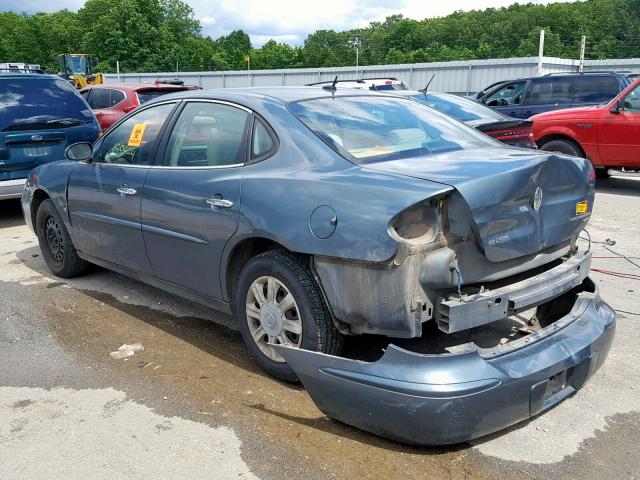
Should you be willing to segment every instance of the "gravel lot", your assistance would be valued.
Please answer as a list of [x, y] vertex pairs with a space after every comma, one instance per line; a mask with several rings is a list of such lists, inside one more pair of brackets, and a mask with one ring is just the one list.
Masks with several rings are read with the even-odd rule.
[[[302, 388], [277, 382], [259, 371], [247, 356], [238, 332], [208, 321], [215, 318], [228, 324], [229, 318], [105, 270], [68, 281], [52, 277], [44, 265], [35, 236], [24, 226], [17, 201], [0, 203], [0, 479], [78, 478], [133, 479], [151, 478], [268, 479], [380, 478], [513, 479], [563, 478], [567, 479], [640, 478], [640, 363], [639, 346], [640, 281], [597, 272], [592, 273], [605, 299], [619, 311], [617, 336], [607, 363], [579, 393], [544, 415], [487, 439], [446, 449], [420, 449], [389, 442], [325, 418]], [[640, 177], [616, 177], [599, 183], [594, 215], [588, 228], [594, 241], [617, 240], [612, 250], [640, 258]], [[594, 242], [594, 269], [640, 274], [639, 269]], [[141, 343], [145, 349], [126, 359], [114, 359], [109, 355], [123, 344]]]

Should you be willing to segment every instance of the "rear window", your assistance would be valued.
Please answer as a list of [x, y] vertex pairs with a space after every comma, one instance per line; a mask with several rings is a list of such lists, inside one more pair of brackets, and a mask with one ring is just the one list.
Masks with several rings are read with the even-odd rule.
[[94, 118], [88, 106], [82, 98], [68, 82], [62, 79], [50, 78], [14, 78], [0, 79], [0, 131], [16, 131], [38, 129], [49, 129], [70, 127], [93, 122]]
[[492, 139], [432, 109], [411, 100], [373, 96], [354, 96], [308, 100], [289, 104], [289, 108], [300, 120], [333, 149], [354, 163], [367, 163], [493, 146], [497, 144]]
[[609, 101], [619, 93], [619, 88], [617, 79], [611, 76], [580, 76], [575, 78], [575, 92], [573, 98], [573, 102], [588, 103], [601, 103]]
[[566, 77], [564, 78], [550, 77], [548, 78], [532, 80], [530, 90], [525, 100], [525, 105], [547, 105], [569, 103], [571, 102], [571, 95], [572, 83], [576, 77]]
[[425, 104], [455, 118], [460, 121], [472, 124], [479, 123], [483, 123], [487, 121], [500, 121], [505, 119], [505, 117], [491, 109], [475, 102], [464, 98], [449, 94], [428, 94], [420, 94], [412, 95], [412, 99]]
[[170, 88], [164, 88], [162, 89], [152, 89], [138, 90], [136, 93], [138, 97], [140, 104], [143, 104], [156, 98], [167, 94], [187, 90], [183, 88], [168, 89]]
[[396, 82], [396, 83], [377, 84], [369, 88], [372, 90], [382, 91], [395, 90], [407, 90], [408, 88], [404, 83], [400, 82]]

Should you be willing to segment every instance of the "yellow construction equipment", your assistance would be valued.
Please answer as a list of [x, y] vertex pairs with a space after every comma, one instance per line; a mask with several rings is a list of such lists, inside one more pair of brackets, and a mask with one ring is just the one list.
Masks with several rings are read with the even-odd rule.
[[98, 63], [98, 59], [90, 54], [78, 53], [59, 54], [56, 58], [57, 63], [60, 69], [59, 75], [74, 84], [75, 87], [79, 89], [91, 85], [103, 84], [103, 73], [92, 73]]

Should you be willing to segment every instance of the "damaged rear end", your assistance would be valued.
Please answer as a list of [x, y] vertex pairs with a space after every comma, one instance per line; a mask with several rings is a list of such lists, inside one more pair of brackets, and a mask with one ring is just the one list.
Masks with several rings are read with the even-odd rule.
[[[331, 417], [388, 438], [421, 445], [451, 444], [489, 434], [542, 412], [576, 392], [604, 361], [613, 339], [615, 314], [602, 300], [589, 276], [591, 253], [578, 251], [577, 239], [590, 215], [594, 196], [593, 169], [583, 160], [547, 154], [528, 154], [503, 149], [487, 152], [482, 161], [456, 158], [456, 165], [465, 165], [453, 173], [454, 164], [442, 156], [421, 164], [412, 159], [371, 166], [380, 171], [393, 171], [450, 185], [451, 189], [404, 209], [389, 222], [389, 234], [399, 243], [396, 255], [386, 263], [376, 264], [315, 257], [315, 268], [337, 322], [352, 334], [377, 334], [430, 341], [429, 321], [437, 326], [445, 345], [443, 354], [427, 354], [390, 344], [381, 359], [371, 363], [281, 347], [282, 353], [322, 411]], [[482, 345], [460, 341], [458, 333], [498, 331], [496, 325], [502, 325], [517, 336], [504, 332]]]
[[[586, 159], [498, 146], [494, 143], [454, 149], [450, 140], [424, 127], [424, 132], [408, 124], [394, 130], [392, 149], [367, 140], [366, 134], [350, 135], [326, 134], [341, 146], [336, 148], [373, 175], [404, 176], [443, 186], [437, 193], [405, 207], [388, 221], [387, 234], [397, 243], [396, 253], [384, 263], [315, 256], [312, 263], [336, 323], [343, 332], [352, 335], [373, 334], [399, 338], [404, 348], [389, 344], [380, 360], [370, 362], [277, 346], [279, 351], [299, 377], [320, 409], [331, 417], [385, 437], [421, 445], [451, 444], [486, 435], [542, 412], [577, 391], [604, 361], [613, 339], [615, 319], [614, 311], [602, 300], [589, 276], [591, 253], [577, 249], [578, 237], [592, 213], [596, 175]], [[440, 338], [442, 350], [423, 349], [423, 343]], [[377, 118], [378, 113], [364, 111], [361, 118]], [[484, 341], [468, 341], [473, 335], [480, 335]]]
[[406, 443], [422, 445], [441, 445], [463, 442], [495, 432], [545, 411], [576, 392], [605, 361], [614, 336], [615, 318], [613, 310], [600, 299], [596, 286], [588, 278], [580, 285], [551, 302], [539, 320], [546, 326], [516, 340], [489, 348], [482, 348], [473, 343], [450, 346], [447, 353], [422, 355], [390, 344], [379, 361], [366, 362], [278, 346], [279, 351], [295, 371], [317, 406], [329, 417], [378, 435]]

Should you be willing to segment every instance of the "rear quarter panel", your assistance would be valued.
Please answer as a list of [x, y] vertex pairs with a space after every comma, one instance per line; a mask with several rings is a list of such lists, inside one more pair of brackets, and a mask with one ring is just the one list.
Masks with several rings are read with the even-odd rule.
[[[268, 121], [278, 136], [280, 145], [276, 154], [266, 160], [244, 166], [239, 225], [238, 229], [225, 248], [221, 264], [221, 278], [225, 279], [227, 265], [235, 247], [243, 240], [257, 237], [270, 239], [295, 252], [360, 261], [381, 262], [389, 260], [396, 252], [398, 244], [388, 232], [388, 224], [392, 217], [402, 210], [424, 199], [451, 189], [445, 185], [414, 178], [366, 170], [347, 161], [325, 144], [282, 105], [268, 102], [249, 106]], [[311, 230], [310, 221], [313, 213], [319, 206], [330, 206], [337, 219], [334, 233], [325, 239], [318, 238]]]

